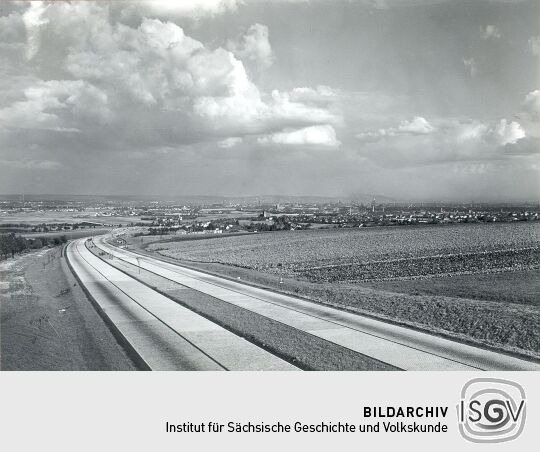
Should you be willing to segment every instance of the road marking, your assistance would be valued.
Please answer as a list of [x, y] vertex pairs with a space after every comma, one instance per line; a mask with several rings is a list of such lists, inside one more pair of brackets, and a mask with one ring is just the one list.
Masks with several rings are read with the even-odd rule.
[[104, 312], [141, 357], [152, 369], [189, 370], [299, 370], [292, 365], [162, 295], [123, 273], [92, 254], [84, 245], [84, 241], [78, 241], [68, 248], [68, 256], [73, 262], [73, 267], [85, 286], [97, 300]]
[[441, 338], [402, 327], [298, 299], [245, 285], [132, 252], [111, 247], [100, 238], [98, 244], [120, 259], [135, 265], [138, 258], [142, 268], [199, 291], [281, 322], [392, 365], [409, 370], [538, 370], [540, 366], [535, 363]]

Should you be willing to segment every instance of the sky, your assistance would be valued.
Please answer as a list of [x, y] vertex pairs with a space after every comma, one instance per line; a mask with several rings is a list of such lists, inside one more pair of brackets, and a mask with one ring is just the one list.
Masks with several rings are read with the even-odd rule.
[[123, 2], [0, 2], [0, 193], [148, 195], [215, 195], [238, 196], [277, 195], [354, 197], [363, 194], [381, 194], [397, 200], [478, 200], [495, 201], [540, 199], [540, 1], [518, 0], [187, 0], [179, 2], [151, 1]]

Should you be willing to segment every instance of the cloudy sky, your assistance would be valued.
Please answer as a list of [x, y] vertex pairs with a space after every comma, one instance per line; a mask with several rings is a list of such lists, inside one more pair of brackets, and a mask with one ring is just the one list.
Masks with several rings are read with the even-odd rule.
[[0, 193], [149, 194], [253, 195], [268, 194], [350, 196], [361, 193], [376, 193], [400, 199], [540, 199], [540, 3], [536, 0], [184, 0], [177, 2], [0, 2]]

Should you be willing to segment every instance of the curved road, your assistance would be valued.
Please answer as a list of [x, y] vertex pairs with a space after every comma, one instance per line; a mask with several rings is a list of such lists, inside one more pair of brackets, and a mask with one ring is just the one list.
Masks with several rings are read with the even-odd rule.
[[[464, 344], [369, 318], [313, 303], [297, 298], [254, 287], [187, 268], [149, 256], [136, 253], [109, 245], [102, 236], [94, 238], [95, 245], [116, 259], [155, 274], [170, 281], [279, 322], [304, 333], [320, 338], [399, 369], [408, 370], [540, 370], [539, 364]], [[128, 286], [138, 282], [87, 251], [93, 258], [87, 257], [96, 266], [105, 266], [132, 280]], [[84, 254], [82, 240], [71, 245]], [[171, 302], [167, 297], [162, 298]]]
[[69, 243], [66, 250], [66, 256], [72, 269], [94, 303], [113, 331], [133, 355], [142, 367], [153, 370], [298, 370], [294, 366], [221, 327], [153, 290], [118, 270], [90, 252], [85, 245], [86, 238]]

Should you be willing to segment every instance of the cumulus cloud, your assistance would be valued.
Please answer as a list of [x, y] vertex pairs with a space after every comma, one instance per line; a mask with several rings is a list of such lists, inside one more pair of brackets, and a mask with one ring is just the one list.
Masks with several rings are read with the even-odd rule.
[[397, 133], [407, 133], [415, 135], [421, 135], [428, 134], [434, 131], [434, 128], [425, 118], [416, 116], [411, 122], [406, 120], [401, 122], [397, 129]]
[[36, 54], [39, 49], [41, 36], [41, 29], [48, 23], [48, 19], [44, 17], [44, 13], [46, 10], [46, 6], [40, 1], [30, 2], [28, 10], [22, 16], [26, 31], [28, 41], [27, 48], [27, 58], [30, 59]]
[[239, 137], [229, 137], [217, 143], [220, 148], [224, 148], [226, 149], [234, 147], [242, 143], [243, 142], [243, 138]]
[[[160, 19], [143, 17], [134, 26], [114, 20], [113, 11], [118, 5], [88, 2], [31, 4], [22, 17], [28, 38], [27, 55], [37, 76], [18, 94], [19, 100], [0, 107], [0, 125], [4, 127], [24, 127], [45, 130], [87, 130], [93, 123], [106, 125], [115, 131], [114, 135], [92, 134], [92, 139], [104, 141], [95, 147], [127, 146], [132, 142], [155, 147], [188, 145], [212, 136], [216, 138], [239, 137], [244, 134], [263, 134], [285, 129], [337, 123], [341, 119], [323, 106], [301, 101], [285, 91], [262, 92], [250, 78], [242, 61], [229, 50], [220, 47], [212, 48], [189, 36], [176, 24]], [[237, 51], [245, 58], [267, 63], [271, 55], [266, 26], [256, 25], [249, 29]], [[199, 5], [197, 11], [217, 12], [234, 7], [238, 2], [188, 2]], [[39, 80], [44, 61], [48, 68], [55, 67], [62, 77], [55, 80]], [[181, 6], [174, 6], [181, 15], [188, 10], [183, 1]]]
[[324, 125], [312, 126], [296, 130], [288, 130], [257, 138], [260, 144], [268, 144], [299, 145], [309, 145], [329, 147], [335, 148], [340, 146], [341, 142], [337, 138], [335, 128], [328, 124]]
[[[511, 78], [509, 71], [496, 71], [486, 78], [477, 77], [474, 84], [461, 85], [464, 74], [477, 74], [477, 62], [460, 45], [436, 47], [448, 30], [422, 48], [429, 60], [371, 53], [371, 44], [380, 42], [376, 24], [327, 20], [325, 7], [313, 5], [325, 27], [314, 31], [291, 23], [278, 24], [279, 17], [265, 15], [266, 9], [240, 6], [256, 0], [175, 2], [78, 2], [8, 3], [0, 13], [0, 148], [5, 169], [0, 178], [3, 187], [28, 186], [38, 190], [64, 186], [57, 172], [40, 170], [58, 168], [58, 161], [82, 177], [70, 181], [69, 190], [125, 192], [129, 191], [166, 192], [177, 190], [180, 172], [184, 190], [234, 192], [253, 190], [249, 174], [256, 170], [267, 182], [275, 179], [278, 190], [337, 190], [332, 183], [321, 189], [319, 175], [350, 173], [350, 187], [360, 181], [359, 170], [382, 187], [432, 177], [426, 187], [438, 186], [435, 174], [446, 174], [448, 167], [423, 171], [420, 166], [445, 162], [463, 162], [486, 169], [485, 162], [507, 165], [538, 156], [538, 141], [533, 131], [538, 124], [538, 92], [528, 94], [519, 115], [489, 120], [449, 119], [430, 115], [477, 115], [486, 119], [495, 111], [508, 111], [515, 103], [515, 94], [523, 95], [529, 90], [530, 76]], [[495, 17], [506, 36], [513, 25], [502, 17], [490, 14], [473, 18], [477, 39], [481, 31], [491, 40], [501, 31], [482, 27], [482, 17]], [[482, 73], [496, 57], [510, 62], [507, 45], [491, 49], [498, 54], [475, 55]], [[411, 173], [423, 177], [392, 178], [389, 172], [376, 173], [383, 166], [398, 170], [416, 167]], [[343, 48], [345, 38], [358, 35], [361, 27], [363, 49]], [[390, 10], [381, 14], [401, 16], [403, 10], [391, 11], [394, 6], [419, 3], [415, 0], [387, 0]], [[296, 175], [284, 189], [278, 179], [284, 168]], [[341, 38], [319, 41], [327, 27]], [[458, 56], [467, 58], [460, 68], [445, 64]], [[522, 51], [535, 29], [523, 30]], [[316, 152], [310, 161], [302, 160], [304, 147]], [[403, 48], [409, 47], [414, 34], [403, 35]], [[300, 52], [308, 64], [294, 65]], [[335, 79], [338, 88], [319, 85]], [[253, 77], [273, 63], [263, 77]], [[536, 39], [530, 41], [530, 52], [535, 52]], [[486, 100], [478, 105], [474, 93]], [[271, 152], [283, 147], [294, 152]], [[533, 57], [523, 69], [530, 72]], [[339, 159], [335, 152], [321, 152], [340, 148]], [[420, 63], [421, 78], [414, 76]], [[374, 65], [365, 66], [368, 57]], [[352, 55], [365, 55], [357, 60]]]
[[140, 10], [146, 14], [170, 17], [186, 17], [198, 19], [204, 16], [220, 14], [229, 11], [234, 11], [244, 1], [240, 0], [191, 0], [187, 1], [153, 0], [142, 0], [131, 6]]
[[493, 39], [498, 39], [502, 37], [500, 30], [494, 25], [488, 25], [483, 28], [482, 33], [482, 37], [484, 40]]
[[416, 116], [411, 120], [402, 120], [397, 127], [382, 128], [376, 131], [367, 131], [357, 134], [356, 137], [365, 141], [377, 141], [380, 139], [387, 137], [395, 137], [399, 135], [425, 135], [433, 133], [435, 131], [435, 127], [428, 121], [424, 117]]
[[335, 101], [338, 97], [338, 93], [330, 87], [324, 85], [320, 85], [315, 88], [307, 87], [302, 87], [294, 88], [290, 93], [290, 98], [292, 101], [299, 102], [319, 104], [326, 104]]
[[526, 136], [525, 132], [520, 124], [514, 121], [509, 122], [505, 119], [501, 119], [499, 123], [490, 131], [495, 137], [497, 143], [503, 146], [509, 144], [514, 144]]
[[528, 42], [528, 46], [529, 50], [532, 54], [536, 56], [540, 55], [540, 36], [534, 36], [529, 38]]
[[85, 120], [95, 118], [105, 120], [110, 114], [107, 103], [108, 99], [106, 94], [94, 86], [82, 81], [40, 81], [24, 90], [25, 99], [14, 103], [7, 107], [0, 109], [0, 126], [8, 128], [23, 128], [72, 132], [80, 130], [75, 127], [79, 120]]
[[244, 62], [251, 63], [258, 69], [262, 70], [266, 69], [272, 65], [274, 58], [271, 46], [269, 40], [269, 34], [268, 27], [257, 23], [253, 25], [248, 29], [246, 34], [235, 40], [230, 40], [227, 45], [228, 49]]
[[[359, 152], [382, 166], [391, 167], [442, 164], [452, 162], [487, 162], [510, 159], [514, 157], [535, 154], [534, 148], [540, 140], [529, 136], [522, 124], [504, 119], [488, 122], [459, 118], [436, 118], [426, 124], [418, 120], [400, 122], [402, 132], [399, 132], [400, 127], [389, 127], [374, 131], [364, 132], [356, 136], [364, 143]], [[430, 133], [411, 133], [402, 131], [410, 130]]]
[[300, 100], [295, 100], [293, 96], [287, 92], [281, 92], [275, 89], [271, 94], [272, 102], [271, 102], [273, 114], [279, 117], [287, 118], [290, 122], [317, 123], [319, 124], [328, 123], [336, 124], [341, 122], [341, 117], [320, 106], [313, 106]]
[[216, 130], [231, 129], [242, 127], [245, 132], [254, 133], [261, 133], [266, 128], [283, 128], [285, 124], [296, 125], [302, 125], [340, 122], [340, 118], [325, 109], [311, 106], [291, 100], [289, 93], [274, 90], [268, 98], [264, 99], [259, 91], [253, 84], [246, 82], [245, 71], [238, 66], [240, 72], [239, 83], [234, 86], [233, 95], [220, 97], [212, 96], [202, 96], [195, 100], [194, 107], [194, 112], [206, 120], [208, 125]]
[[465, 122], [451, 120], [446, 125], [445, 129], [449, 135], [454, 135], [458, 144], [484, 139], [483, 138], [490, 129], [488, 125], [477, 121], [463, 121]]
[[446, 127], [446, 133], [455, 136], [458, 144], [470, 143], [503, 146], [510, 144], [514, 144], [527, 136], [521, 124], [515, 121], [508, 121], [504, 118], [495, 123], [489, 124], [476, 121], [456, 122], [450, 121]]
[[529, 117], [535, 121], [540, 121], [540, 90], [534, 90], [527, 94], [523, 103], [523, 108], [525, 112], [529, 115]]

